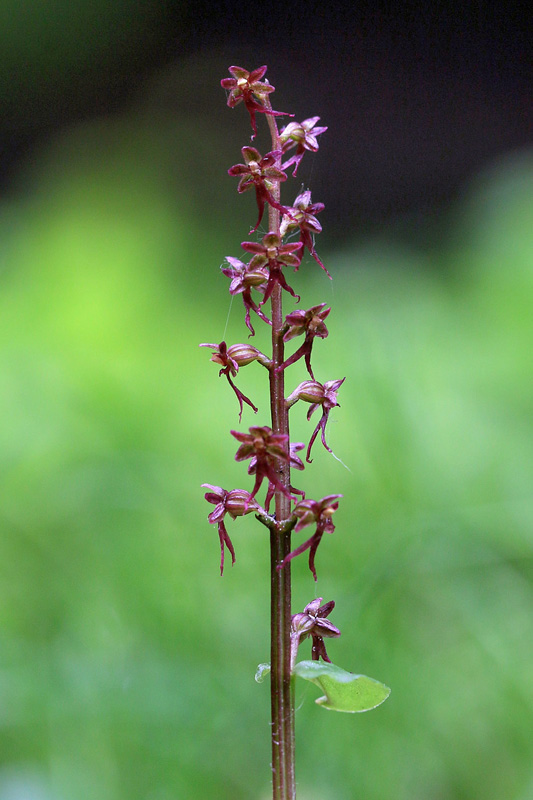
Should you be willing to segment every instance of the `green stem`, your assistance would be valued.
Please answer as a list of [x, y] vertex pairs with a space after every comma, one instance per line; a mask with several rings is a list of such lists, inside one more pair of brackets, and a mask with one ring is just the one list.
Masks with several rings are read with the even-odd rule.
[[[291, 577], [290, 562], [281, 570], [276, 569], [291, 550], [291, 534], [282, 523], [290, 517], [290, 499], [278, 489], [275, 494], [275, 517], [279, 524], [270, 532], [271, 560], [271, 692], [273, 800], [295, 800], [294, 751], [295, 740], [294, 727], [294, 696], [291, 678], [291, 647], [290, 636], [291, 614]], [[284, 371], [276, 372], [276, 367], [284, 362], [282, 291], [278, 283], [274, 289], [271, 298], [272, 330], [272, 367], [270, 371], [270, 388], [272, 427], [275, 433], [289, 435], [288, 412], [285, 400]], [[272, 138], [272, 150], [280, 150], [279, 134], [274, 117], [266, 114]], [[279, 235], [280, 215], [277, 209], [269, 207], [269, 230]], [[283, 486], [290, 490], [290, 469], [288, 464], [280, 464], [279, 479]], [[280, 202], [280, 186], [276, 183], [272, 193], [278, 203]], [[281, 156], [275, 166], [281, 167]], [[270, 106], [267, 98], [265, 105]]]

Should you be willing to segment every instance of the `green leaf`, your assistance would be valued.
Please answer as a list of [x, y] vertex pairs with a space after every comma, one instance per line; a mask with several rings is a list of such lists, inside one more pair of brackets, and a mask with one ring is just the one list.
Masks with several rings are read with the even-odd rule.
[[315, 702], [327, 709], [351, 713], [361, 712], [370, 710], [378, 706], [386, 700], [390, 693], [390, 689], [382, 683], [367, 676], [348, 672], [333, 664], [316, 661], [301, 661], [294, 666], [294, 674], [317, 685], [321, 690], [325, 692], [325, 696], [318, 698]]
[[262, 683], [267, 675], [271, 672], [271, 667], [270, 663], [262, 663], [258, 665], [255, 676], [255, 681], [258, 683]]

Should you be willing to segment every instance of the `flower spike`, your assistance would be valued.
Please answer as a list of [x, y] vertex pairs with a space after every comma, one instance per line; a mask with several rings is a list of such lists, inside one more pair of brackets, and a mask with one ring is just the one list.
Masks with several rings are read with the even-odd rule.
[[295, 116], [284, 112], [274, 111], [264, 105], [270, 93], [276, 89], [267, 82], [260, 82], [268, 69], [265, 65], [250, 72], [239, 66], [230, 66], [229, 71], [233, 77], [221, 79], [221, 87], [229, 91], [227, 104], [231, 109], [243, 101], [249, 113], [253, 132], [252, 139], [257, 135], [255, 112], [268, 114], [272, 116]]
[[[319, 138], [327, 129], [316, 115], [298, 122], [277, 120], [284, 112], [271, 109], [274, 89], [266, 79], [266, 65], [250, 71], [234, 65], [221, 83], [230, 109], [242, 104], [249, 116], [252, 130], [247, 146], [241, 147], [242, 159], [228, 170], [229, 176], [238, 177], [237, 191], [256, 197], [250, 208], [255, 225], [240, 244], [248, 263], [228, 255], [220, 269], [229, 280], [229, 294], [242, 296], [248, 339], [255, 334], [252, 312], [272, 328], [267, 356], [250, 343], [203, 343], [221, 376], [225, 376], [238, 401], [240, 423], [245, 404], [257, 413], [257, 407], [235, 384], [241, 384], [240, 369], [255, 360], [268, 370], [270, 424], [229, 431], [237, 443], [235, 458], [247, 471], [248, 491], [204, 484], [206, 500], [214, 506], [207, 518], [218, 530], [221, 576], [225, 558], [235, 564], [235, 550], [226, 528], [226, 515], [234, 519], [253, 512], [258, 522], [267, 529], [270, 542], [271, 624], [271, 664], [260, 664], [255, 678], [259, 683], [269, 671], [271, 688], [272, 785], [274, 797], [295, 797], [294, 762], [294, 694], [291, 690], [293, 675], [319, 684], [326, 694], [315, 702], [327, 708], [350, 712], [366, 711], [382, 703], [391, 690], [369, 677], [348, 672], [330, 663], [325, 639], [340, 637], [341, 631], [328, 619], [336, 604], [316, 596], [298, 613], [291, 615], [291, 561], [305, 553], [296, 570], [308, 568], [317, 582], [316, 556], [324, 534], [335, 532], [333, 520], [342, 494], [329, 494], [315, 501], [293, 485], [295, 472], [306, 468], [319, 435], [324, 448], [332, 454], [325, 435], [330, 413], [338, 404], [337, 395], [346, 378], [321, 382], [315, 378], [311, 359], [315, 340], [328, 338], [328, 320], [331, 310], [325, 301], [301, 310], [296, 274], [306, 253], [332, 278], [315, 250], [315, 236], [323, 231], [318, 217], [325, 205], [311, 200], [311, 191], [302, 184], [291, 206], [286, 204], [284, 183], [296, 176], [305, 153], [319, 150]], [[308, 442], [290, 442], [290, 409], [299, 399], [307, 404], [307, 420], [318, 410]], [[285, 370], [298, 362], [305, 378], [289, 395]], [[312, 661], [296, 663], [299, 644], [306, 639], [310, 641]], [[268, 129], [270, 144], [259, 150], [254, 146], [259, 124]], [[217, 407], [212, 402], [209, 414], [217, 420]], [[240, 22], [246, 24], [246, 8], [242, 11]]]

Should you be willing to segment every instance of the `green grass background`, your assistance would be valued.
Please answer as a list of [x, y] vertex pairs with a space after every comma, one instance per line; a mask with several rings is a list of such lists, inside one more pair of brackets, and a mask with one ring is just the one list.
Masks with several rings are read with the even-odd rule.
[[[253, 197], [238, 197], [225, 171], [236, 157], [176, 119], [128, 115], [75, 128], [33, 155], [17, 187], [0, 207], [0, 800], [166, 800], [202, 798], [264, 800], [269, 796], [269, 687], [254, 683], [255, 665], [268, 659], [268, 545], [265, 530], [250, 517], [229, 523], [238, 563], [220, 579], [217, 533], [208, 523], [201, 482], [248, 488], [245, 466], [232, 460], [237, 445], [227, 431], [238, 426], [236, 400], [198, 343], [222, 339], [230, 306], [226, 279], [218, 271], [224, 255], [237, 254], [253, 216]], [[440, 249], [421, 251], [385, 237], [337, 249], [325, 231], [318, 249], [334, 276], [332, 285], [310, 258], [290, 282], [302, 295], [302, 308], [322, 301], [332, 305], [329, 339], [316, 342], [314, 364], [318, 380], [347, 377], [329, 426], [329, 441], [349, 470], [316, 445], [314, 463], [295, 477], [312, 497], [343, 492], [334, 536], [325, 538], [317, 554], [318, 594], [337, 603], [332, 619], [343, 635], [328, 646], [332, 659], [342, 667], [378, 678], [393, 688], [390, 699], [376, 711], [351, 717], [315, 707], [313, 686], [299, 693], [297, 716], [298, 800], [531, 800], [533, 796], [533, 466], [532, 447], [533, 161], [526, 153], [510, 157], [474, 182], [449, 217]], [[246, 408], [242, 426], [268, 423], [265, 372], [254, 363], [239, 374], [240, 387], [260, 406], [257, 418]], [[304, 558], [294, 563], [294, 604], [297, 611], [316, 595]], [[242, 304], [237, 296], [229, 313], [227, 342], [245, 341]], [[312, 429], [298, 404], [292, 411], [293, 438], [305, 441]], [[289, 386], [306, 377], [299, 363], [288, 371]], [[268, 346], [259, 322], [255, 345]]]

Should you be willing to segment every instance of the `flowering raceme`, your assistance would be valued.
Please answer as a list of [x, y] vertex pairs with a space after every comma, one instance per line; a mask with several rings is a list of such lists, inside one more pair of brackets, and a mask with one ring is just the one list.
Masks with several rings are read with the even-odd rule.
[[[243, 241], [240, 247], [252, 256], [248, 264], [233, 256], [226, 256], [226, 265], [220, 269], [230, 280], [229, 293], [234, 296], [241, 293], [245, 310], [245, 323], [252, 336], [256, 333], [251, 320], [251, 311], [272, 328], [273, 322], [262, 309], [274, 296], [277, 287], [299, 300], [298, 296], [287, 282], [283, 270], [288, 267], [298, 271], [305, 250], [330, 275], [315, 251], [314, 237], [323, 230], [315, 216], [324, 209], [323, 203], [312, 203], [310, 189], [299, 192], [292, 206], [285, 207], [280, 201], [280, 186], [288, 179], [284, 170], [291, 166], [295, 177], [306, 152], [318, 152], [318, 137], [328, 129], [317, 125], [319, 116], [287, 124], [276, 137], [272, 136], [272, 150], [264, 155], [249, 144], [241, 148], [243, 162], [228, 169], [229, 175], [239, 177], [238, 193], [254, 189], [258, 208], [258, 218], [250, 233], [255, 232], [261, 223], [267, 204], [278, 222], [258, 241]], [[322, 383], [316, 380], [311, 362], [314, 341], [329, 336], [325, 321], [332, 309], [321, 303], [304, 310], [298, 309], [289, 312], [282, 321], [279, 336], [283, 344], [303, 335], [303, 342], [288, 358], [270, 358], [251, 345], [241, 344], [227, 346], [226, 342], [201, 344], [212, 349], [211, 360], [220, 366], [219, 375], [225, 376], [238, 400], [240, 422], [246, 404], [257, 414], [258, 407], [238, 387], [234, 381], [240, 368], [254, 361], [261, 363], [270, 373], [271, 383], [283, 378], [285, 369], [303, 358], [311, 380], [302, 382], [284, 401], [285, 413], [299, 400], [310, 403], [308, 418], [321, 406], [322, 415], [311, 436], [306, 452], [306, 461], [311, 464], [312, 445], [320, 432], [323, 446], [331, 452], [324, 435], [331, 409], [338, 405], [337, 392], [344, 379]], [[303, 470], [304, 464], [298, 454], [306, 445], [289, 441], [288, 432], [266, 426], [252, 426], [247, 433], [230, 431], [240, 444], [235, 457], [237, 461], [249, 460], [248, 474], [255, 477], [249, 497], [252, 503], [266, 481], [265, 505], [267, 510], [276, 492], [296, 504], [289, 522], [297, 532], [302, 528], [302, 503], [307, 503], [304, 491], [293, 487], [290, 480], [290, 468]], [[242, 102], [250, 115], [254, 138], [256, 131], [256, 111], [276, 118], [284, 113], [271, 110], [270, 97], [275, 88], [264, 79], [266, 66], [250, 71], [233, 65], [229, 70], [232, 77], [221, 80], [222, 87], [228, 91], [228, 105], [233, 108]], [[316, 534], [309, 542], [285, 558], [284, 564], [304, 549], [310, 549], [310, 563], [314, 574], [314, 555], [322, 533], [330, 528], [319, 513]], [[211, 521], [221, 513], [220, 500], [215, 511], [210, 514]], [[285, 241], [294, 231], [299, 233], [299, 241]], [[253, 300], [253, 289], [262, 297], [259, 301]], [[221, 541], [230, 547], [222, 531]]]
[[[285, 311], [282, 304], [301, 299], [286, 279], [287, 268], [297, 273], [306, 256], [332, 278], [316, 251], [315, 239], [323, 230], [317, 218], [325, 204], [311, 201], [311, 190], [302, 185], [291, 207], [281, 202], [285, 184], [296, 176], [307, 153], [319, 151], [318, 139], [328, 128], [318, 126], [318, 115], [290, 122], [280, 131], [277, 118], [285, 112], [273, 111], [270, 98], [275, 89], [265, 78], [266, 66], [251, 70], [233, 65], [220, 85], [228, 92], [227, 103], [231, 109], [240, 105], [249, 113], [253, 140], [257, 133], [257, 113], [262, 114], [270, 134], [270, 147], [264, 156], [250, 144], [241, 148], [242, 162], [229, 167], [228, 175], [239, 178], [238, 194], [253, 190], [259, 214], [249, 235], [255, 240], [241, 242], [241, 247], [249, 256], [249, 263], [228, 255], [220, 271], [230, 280], [229, 295], [242, 295], [245, 325], [251, 337], [256, 335], [251, 312], [259, 319], [259, 328], [268, 335], [270, 350], [245, 343], [226, 345], [226, 332], [213, 343], [202, 343], [238, 398], [240, 423], [243, 415], [260, 411], [236, 384], [241, 382], [240, 369], [256, 361], [268, 371], [270, 425], [253, 425], [246, 431], [229, 431], [239, 445], [234, 458], [247, 466], [248, 489], [228, 489], [204, 483], [206, 501], [215, 507], [208, 515], [208, 522], [217, 526], [220, 548], [220, 572], [222, 576], [226, 550], [235, 564], [235, 551], [224, 522], [227, 514], [233, 519], [252, 513], [268, 531], [270, 558], [271, 665], [261, 665], [260, 674], [270, 670], [272, 760], [270, 765], [274, 800], [294, 800], [296, 794], [294, 775], [294, 711], [293, 674], [324, 686], [327, 695], [316, 702], [341, 711], [366, 711], [382, 702], [389, 690], [382, 685], [379, 695], [371, 678], [343, 671], [330, 663], [316, 665], [313, 661], [330, 662], [324, 639], [340, 637], [340, 630], [327, 619], [335, 605], [333, 600], [322, 604], [322, 597], [311, 600], [300, 613], [291, 614], [291, 573], [300, 567], [297, 557], [306, 553], [311, 576], [317, 582], [316, 553], [325, 533], [334, 533], [333, 516], [338, 509], [341, 494], [328, 494], [316, 501], [292, 485], [291, 470], [303, 471], [311, 461], [311, 452], [318, 434], [326, 451], [333, 453], [326, 440], [326, 426], [345, 378], [321, 382], [311, 364], [317, 347], [316, 340], [329, 338], [326, 322], [331, 310], [324, 302]], [[309, 404], [307, 420], [320, 408], [322, 414], [307, 443], [290, 441], [289, 420], [300, 408], [298, 400]], [[286, 371], [302, 359], [309, 377], [287, 394]], [[296, 662], [299, 644], [309, 637], [312, 641], [311, 661]], [[293, 549], [291, 538], [310, 526], [312, 535]], [[304, 340], [287, 356], [286, 346], [299, 336]], [[217, 409], [210, 407], [210, 416], [217, 418]], [[336, 690], [330, 692], [326, 686], [333, 682]], [[284, 172], [293, 166], [292, 176]], [[305, 465], [299, 453], [305, 452]]]

